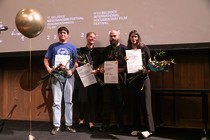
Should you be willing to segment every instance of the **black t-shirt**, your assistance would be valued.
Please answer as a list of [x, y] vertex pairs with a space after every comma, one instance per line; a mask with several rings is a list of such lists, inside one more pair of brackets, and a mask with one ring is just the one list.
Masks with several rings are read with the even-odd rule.
[[99, 67], [100, 61], [100, 53], [97, 48], [90, 49], [87, 47], [80, 47], [82, 48], [78, 49], [78, 54], [79, 66], [84, 65], [82, 64], [88, 63], [93, 66], [93, 69], [97, 69]]
[[110, 45], [106, 47], [105, 48], [103, 52], [102, 59], [101, 58], [102, 62], [103, 64], [104, 62], [105, 61], [118, 61], [118, 68], [124, 68], [126, 65], [126, 61], [124, 60], [125, 54], [126, 46], [122, 44], [118, 45], [120, 46], [114, 46]]
[[[151, 56], [150, 49], [149, 50], [148, 46], [144, 45], [141, 49], [142, 57], [143, 65], [146, 69], [148, 64], [148, 63]], [[141, 73], [136, 72], [138, 73], [131, 73], [127, 74], [127, 78], [134, 77], [135, 75], [139, 75]], [[142, 74], [142, 76], [138, 78], [142, 79], [146, 78], [148, 75], [149, 74]]]

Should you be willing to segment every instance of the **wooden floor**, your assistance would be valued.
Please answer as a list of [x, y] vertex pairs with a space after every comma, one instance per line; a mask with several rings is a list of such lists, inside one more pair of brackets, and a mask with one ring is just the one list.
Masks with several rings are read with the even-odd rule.
[[[140, 137], [135, 137], [130, 135], [131, 130], [129, 126], [125, 126], [125, 130], [123, 132], [119, 132], [114, 129], [114, 125], [110, 129], [109, 131], [103, 132], [99, 131], [100, 123], [96, 124], [96, 128], [97, 128], [95, 132], [91, 132], [87, 127], [83, 128], [78, 128], [75, 124], [75, 127], [77, 131], [76, 133], [70, 133], [66, 132], [64, 128], [62, 126], [61, 131], [58, 135], [51, 135], [50, 133], [52, 126], [50, 122], [36, 122], [20, 121], [16, 121], [12, 120], [8, 121], [0, 120], [0, 140], [29, 140], [29, 135], [31, 134], [34, 138], [36, 140], [90, 140], [118, 140], [116, 139], [125, 140], [134, 140], [143, 139]], [[157, 127], [155, 135], [153, 135], [150, 137], [146, 139], [151, 140], [210, 140], [210, 135], [207, 133], [206, 137], [202, 136], [202, 130], [198, 129], [165, 128], [161, 127]]]

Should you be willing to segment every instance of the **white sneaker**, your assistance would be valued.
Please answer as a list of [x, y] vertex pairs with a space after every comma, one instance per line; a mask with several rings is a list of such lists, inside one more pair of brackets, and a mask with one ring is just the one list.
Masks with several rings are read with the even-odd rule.
[[151, 134], [152, 136], [152, 133], [147, 131], [145, 131], [141, 132], [141, 133], [143, 137], [144, 138], [148, 138]]
[[135, 130], [131, 132], [132, 137], [133, 136], [136, 136], [142, 132]]

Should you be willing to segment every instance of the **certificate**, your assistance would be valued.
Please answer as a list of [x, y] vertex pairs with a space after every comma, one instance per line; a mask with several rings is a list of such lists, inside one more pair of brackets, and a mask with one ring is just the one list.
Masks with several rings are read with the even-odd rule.
[[86, 87], [95, 83], [97, 83], [96, 79], [93, 73], [91, 73], [92, 69], [90, 64], [88, 63], [86, 64], [85, 64], [77, 68], [76, 69], [81, 80], [84, 86], [85, 87]]
[[138, 71], [143, 69], [143, 68], [142, 64], [143, 66], [142, 58], [141, 49], [136, 49], [138, 50], [126, 50], [126, 55], [128, 59], [127, 62], [127, 67], [128, 73], [134, 73]]
[[70, 55], [55, 55], [55, 62], [54, 66], [56, 67], [61, 64], [64, 66], [66, 66], [66, 69], [69, 69], [69, 64], [68, 64], [70, 59]]
[[104, 71], [105, 69], [104, 76], [104, 83], [113, 84], [119, 83], [118, 82], [118, 61], [105, 61], [104, 64]]

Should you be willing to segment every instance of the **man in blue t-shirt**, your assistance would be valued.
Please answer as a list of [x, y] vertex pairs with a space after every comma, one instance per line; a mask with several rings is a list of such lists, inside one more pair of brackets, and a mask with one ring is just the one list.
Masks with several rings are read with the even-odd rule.
[[78, 65], [77, 60], [77, 52], [76, 47], [69, 43], [67, 40], [69, 36], [69, 30], [65, 27], [60, 27], [58, 30], [58, 35], [59, 41], [50, 45], [45, 55], [44, 62], [45, 67], [49, 74], [51, 74], [53, 78], [52, 77], [51, 85], [53, 97], [53, 103], [52, 107], [53, 113], [53, 123], [54, 127], [51, 132], [52, 136], [53, 135], [57, 134], [60, 130], [61, 120], [61, 105], [62, 99], [64, 99], [65, 111], [65, 122], [66, 130], [69, 132], [76, 132], [76, 130], [72, 127], [73, 121], [73, 104], [72, 100], [74, 87], [74, 80], [75, 82], [74, 73]]

